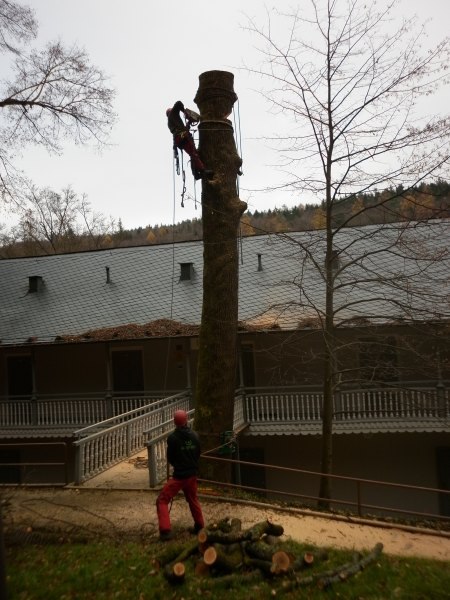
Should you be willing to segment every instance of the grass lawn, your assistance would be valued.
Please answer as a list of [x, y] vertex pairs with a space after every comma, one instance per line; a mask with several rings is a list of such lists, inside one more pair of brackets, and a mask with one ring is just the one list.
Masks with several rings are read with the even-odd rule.
[[[164, 544], [157, 542], [145, 544], [125, 540], [121, 543], [109, 540], [100, 542], [10, 546], [6, 552], [8, 600], [40, 599], [45, 600], [92, 599], [157, 600], [206, 598], [234, 600], [256, 600], [280, 597], [288, 599], [301, 598], [339, 598], [361, 600], [378, 599], [433, 600], [450, 599], [450, 562], [395, 557], [382, 555], [357, 574], [322, 590], [316, 581], [292, 590], [286, 590], [293, 580], [286, 575], [268, 579], [263, 577], [250, 581], [238, 572], [232, 577], [198, 576], [194, 574], [194, 558], [186, 561], [186, 578], [184, 583], [174, 585], [167, 582], [162, 573], [155, 565], [155, 559], [169, 555], [176, 556], [182, 546], [179, 540]], [[328, 571], [354, 559], [354, 552], [329, 549], [327, 559], [298, 574], [302, 579], [318, 572]], [[300, 556], [307, 550], [316, 550], [312, 547], [287, 541], [289, 553]]]

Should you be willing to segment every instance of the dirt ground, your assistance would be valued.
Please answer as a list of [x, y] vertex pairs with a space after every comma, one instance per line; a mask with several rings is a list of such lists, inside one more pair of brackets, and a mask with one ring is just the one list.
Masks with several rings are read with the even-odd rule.
[[[152, 491], [92, 489], [69, 489], [8, 490], [5, 495], [9, 504], [5, 512], [5, 530], [33, 531], [42, 528], [50, 528], [82, 535], [94, 531], [114, 536], [138, 535], [145, 541], [157, 540], [158, 534], [155, 505], [157, 493]], [[385, 553], [404, 556], [417, 556], [450, 561], [450, 538], [429, 533], [403, 531], [395, 527], [384, 528], [301, 514], [280, 509], [272, 509], [218, 501], [214, 499], [201, 498], [206, 522], [210, 523], [227, 516], [241, 518], [244, 529], [267, 518], [284, 527], [285, 535], [299, 541], [326, 547], [332, 546], [360, 550], [372, 548], [378, 541], [383, 543]], [[192, 524], [187, 505], [183, 497], [179, 495], [174, 502], [171, 511], [172, 526], [175, 533], [182, 532]]]
[[[148, 470], [135, 458], [119, 465], [77, 488], [6, 488], [0, 493], [6, 502], [4, 513], [5, 532], [14, 531], [31, 532], [43, 528], [80, 534], [94, 531], [114, 536], [138, 535], [140, 539], [149, 542], [158, 540], [158, 531], [155, 504], [158, 491], [148, 490]], [[282, 525], [286, 536], [301, 542], [310, 543], [324, 547], [334, 547], [362, 550], [370, 549], [378, 542], [383, 543], [385, 554], [425, 557], [450, 562], [450, 533], [423, 530], [407, 531], [398, 526], [382, 527], [346, 519], [326, 518], [321, 515], [288, 509], [219, 501], [215, 498], [201, 495], [201, 499], [206, 523], [211, 523], [225, 517], [240, 517], [244, 529], [267, 518]], [[183, 496], [179, 495], [174, 501], [171, 511], [173, 531], [181, 536], [192, 522], [188, 508]]]

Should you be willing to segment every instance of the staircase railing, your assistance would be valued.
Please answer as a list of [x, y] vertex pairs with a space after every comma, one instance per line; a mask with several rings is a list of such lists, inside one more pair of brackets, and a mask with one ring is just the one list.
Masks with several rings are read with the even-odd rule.
[[145, 432], [171, 418], [174, 410], [181, 409], [188, 411], [190, 409], [191, 391], [186, 391], [130, 412], [77, 431], [80, 438], [74, 442], [75, 450], [75, 484], [78, 485], [90, 478], [108, 469], [133, 454], [144, 448], [147, 438]]

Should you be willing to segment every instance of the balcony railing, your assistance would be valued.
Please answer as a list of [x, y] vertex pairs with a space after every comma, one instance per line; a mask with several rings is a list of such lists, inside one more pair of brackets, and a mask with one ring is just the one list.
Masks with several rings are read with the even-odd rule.
[[[374, 389], [342, 389], [335, 392], [333, 400], [334, 408], [333, 415], [336, 433], [351, 429], [356, 431], [360, 428], [371, 427], [373, 431], [385, 431], [391, 428], [415, 431], [442, 430], [450, 430], [450, 397], [449, 388], [442, 384], [434, 387], [420, 386], [416, 382], [400, 387], [386, 387]], [[275, 390], [271, 388], [247, 389], [245, 393], [244, 406], [245, 419], [250, 426], [256, 428], [260, 431], [282, 423], [286, 425], [285, 432], [295, 433], [295, 426], [303, 425], [303, 432], [313, 432], [320, 427], [322, 419], [323, 395], [322, 390], [301, 388], [286, 388]]]
[[107, 394], [63, 394], [34, 397], [0, 397], [0, 428], [45, 427], [54, 427], [73, 429], [91, 425], [145, 406], [158, 401], [176, 392], [168, 391], [139, 392], [123, 392], [119, 395]]
[[[433, 430], [450, 431], [450, 395], [448, 381], [435, 386], [425, 385], [421, 382], [412, 382], [407, 384], [379, 388], [341, 389], [334, 394], [334, 414], [335, 432], [370, 428], [371, 431], [386, 431], [392, 428], [415, 431], [426, 431]], [[63, 428], [71, 432], [87, 427], [108, 427], [116, 422], [109, 419], [123, 419], [126, 413], [128, 419], [138, 416], [140, 410], [145, 410], [148, 405], [158, 402], [177, 392], [153, 392], [140, 395], [102, 396], [93, 394], [31, 398], [0, 399], [0, 431], [10, 436], [13, 429], [28, 428]], [[315, 432], [320, 427], [323, 403], [323, 392], [317, 388], [284, 387], [280, 388], [250, 388], [236, 391], [234, 429], [246, 424], [258, 431], [279, 427], [282, 423], [286, 433]], [[78, 434], [88, 435], [89, 429]]]

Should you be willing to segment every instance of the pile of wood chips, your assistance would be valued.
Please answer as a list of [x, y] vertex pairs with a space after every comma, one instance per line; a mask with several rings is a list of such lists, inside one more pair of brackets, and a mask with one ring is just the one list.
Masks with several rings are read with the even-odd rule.
[[[262, 579], [282, 577], [282, 589], [287, 591], [314, 584], [321, 588], [326, 588], [337, 582], [344, 581], [353, 575], [361, 571], [370, 563], [377, 560], [382, 550], [382, 544], [377, 544], [372, 551], [364, 556], [356, 552], [352, 561], [331, 569], [320, 571], [313, 567], [328, 560], [327, 551], [306, 552], [299, 556], [294, 556], [280, 539], [284, 532], [283, 527], [268, 521], [261, 522], [246, 530], [242, 530], [240, 519], [227, 517], [218, 523], [209, 526], [198, 533], [196, 540], [184, 546], [181, 551], [179, 545], [171, 544], [154, 562], [155, 572], [162, 571], [166, 579], [172, 584], [180, 583], [190, 576], [218, 578], [223, 585], [232, 587], [234, 583], [241, 585]], [[308, 575], [303, 574], [307, 569]]]
[[[199, 336], [200, 325], [184, 323], [169, 319], [158, 319], [144, 324], [131, 323], [123, 325], [89, 330], [83, 333], [75, 335], [61, 335], [56, 337], [55, 341], [67, 342], [82, 341], [103, 341], [117, 339], [135, 339], [149, 337], [166, 337], [189, 336]], [[261, 329], [261, 327], [252, 326], [242, 322], [238, 322], [238, 331], [256, 331]]]
[[139, 324], [133, 323], [112, 327], [107, 327], [93, 330], [89, 330], [79, 335], [68, 335], [58, 336], [57, 341], [78, 341], [93, 340], [100, 341], [116, 339], [132, 339], [148, 337], [168, 337], [198, 335], [199, 331], [199, 325], [187, 324], [168, 319], [159, 319], [145, 324]]

